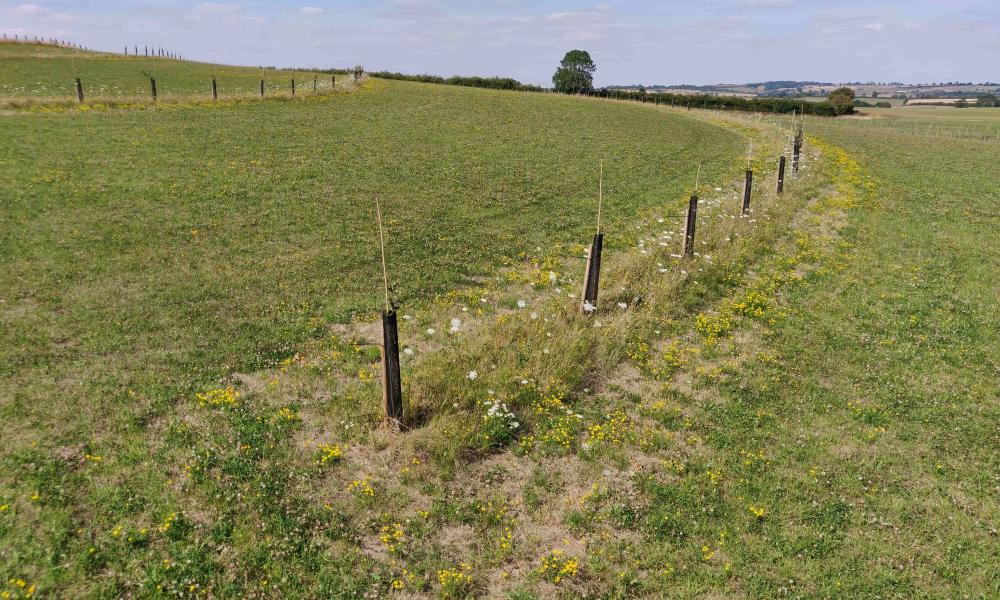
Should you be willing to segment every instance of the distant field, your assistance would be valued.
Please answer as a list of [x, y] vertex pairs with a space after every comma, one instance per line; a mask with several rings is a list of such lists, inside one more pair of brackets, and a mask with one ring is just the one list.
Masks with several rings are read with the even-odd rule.
[[[873, 118], [851, 119], [844, 119], [839, 122], [842, 127], [877, 135], [883, 133], [909, 134], [915, 136], [920, 140], [941, 138], [973, 140], [978, 142], [993, 141], [993, 147], [1000, 147], [1000, 108], [967, 108], [916, 106], [903, 106], [890, 109], [859, 109], [862, 116]], [[988, 144], [987, 149], [992, 149]]]
[[[108, 98], [147, 97], [151, 92], [148, 74], [156, 79], [158, 95], [163, 97], [192, 96], [210, 97], [212, 76], [216, 76], [218, 93], [223, 96], [255, 96], [259, 94], [259, 81], [265, 79], [265, 94], [290, 93], [291, 77], [295, 77], [299, 93], [311, 91], [314, 77], [319, 90], [331, 90], [330, 74], [299, 71], [234, 67], [161, 58], [134, 57], [121, 54], [98, 54], [66, 48], [25, 44], [0, 43], [0, 99], [57, 98], [76, 98], [75, 78], [80, 77], [86, 99]], [[345, 76], [339, 76], [340, 81], [346, 81]]]
[[943, 121], [965, 122], [978, 121], [987, 124], [1000, 122], [1000, 109], [993, 107], [988, 108], [980, 107], [959, 108], [942, 106], [907, 106], [895, 107], [891, 110], [879, 111], [873, 114], [884, 116], [911, 119], [915, 120], [928, 119]]

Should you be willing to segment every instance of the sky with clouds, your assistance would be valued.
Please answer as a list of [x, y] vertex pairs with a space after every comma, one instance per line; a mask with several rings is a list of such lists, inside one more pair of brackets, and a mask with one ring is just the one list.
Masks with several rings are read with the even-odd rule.
[[1000, 0], [606, 0], [602, 2], [551, 0], [259, 0], [244, 2], [213, 2], [146, 0], [0, 0], [0, 33], [64, 38], [100, 50], [121, 51], [125, 45], [158, 45], [198, 60], [247, 65], [342, 67], [361, 64], [370, 70], [389, 70], [416, 73], [511, 76], [529, 83], [548, 85], [555, 66], [567, 49], [588, 49], [598, 66], [595, 84], [718, 83], [785, 79], [831, 81], [995, 81], [1000, 79]]

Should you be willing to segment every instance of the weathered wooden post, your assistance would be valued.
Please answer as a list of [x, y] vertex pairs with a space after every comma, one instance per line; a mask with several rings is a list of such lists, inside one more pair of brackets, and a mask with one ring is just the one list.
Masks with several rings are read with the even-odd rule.
[[745, 176], [745, 184], [743, 198], [743, 202], [741, 214], [745, 216], [749, 214], [751, 201], [753, 177], [752, 164], [752, 148], [753, 142], [751, 139], [748, 154], [748, 161]]
[[82, 103], [84, 102], [84, 95], [80, 78], [75, 78], [75, 84], [79, 102]]
[[793, 170], [793, 174], [798, 174], [800, 159], [800, 154], [802, 143], [800, 136], [796, 136], [794, 140], [793, 147], [793, 160], [792, 164]]
[[260, 83], [259, 90], [260, 98], [264, 98], [264, 80], [262, 79], [261, 78]]
[[404, 413], [401, 386], [397, 317], [389, 299], [389, 294], [383, 226], [379, 201], [376, 198], [376, 209], [380, 240], [381, 256], [383, 271], [385, 309], [382, 315], [383, 332], [382, 359], [383, 404], [386, 421], [396, 429], [402, 428]]
[[313, 89], [314, 94], [317, 90], [318, 82], [318, 76], [314, 74], [313, 87], [312, 85]]
[[696, 221], [697, 217], [698, 199], [696, 190], [691, 196], [689, 200], [689, 205], [686, 222], [684, 246], [684, 254], [687, 256], [693, 256], [695, 245]]
[[157, 99], [157, 89], [156, 82], [155, 78], [150, 78], [152, 96], [154, 103]]
[[752, 169], [748, 168], [745, 174], [745, 184], [743, 197], [742, 214], [744, 216], [749, 214], [751, 201], [752, 189], [753, 173]]
[[213, 100], [217, 100], [218, 98], [217, 87], [217, 81], [215, 77], [213, 75], [212, 82], [212, 92]]
[[331, 90], [335, 89], [336, 81], [335, 75], [331, 75]]
[[588, 252], [588, 259], [587, 270], [585, 275], [583, 301], [583, 310], [585, 313], [596, 309], [599, 287], [600, 270], [603, 241], [603, 233], [598, 232], [594, 235], [591, 247]]
[[593, 238], [588, 254], [588, 258], [584, 281], [582, 310], [586, 314], [596, 309], [598, 296], [603, 238], [603, 234], [601, 230], [601, 222], [603, 198], [603, 160], [599, 164], [599, 197], [596, 232]]
[[291, 94], [294, 98], [295, 94], [295, 79], [293, 76], [291, 79]]
[[382, 315], [383, 325], [383, 400], [386, 420], [397, 429], [402, 427], [404, 415], [401, 386], [397, 319], [395, 311], [389, 310]]
[[784, 155], [781, 155], [779, 159], [778, 175], [777, 180], [777, 193], [780, 194], [784, 191], [783, 190], [785, 171], [786, 159]]

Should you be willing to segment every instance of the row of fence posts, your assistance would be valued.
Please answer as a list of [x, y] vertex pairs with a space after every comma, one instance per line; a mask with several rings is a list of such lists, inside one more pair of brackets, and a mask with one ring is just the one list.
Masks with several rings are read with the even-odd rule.
[[[2, 37], [3, 41], [12, 41], [22, 43], [28, 43], [43, 44], [61, 47], [85, 50], [90, 50], [81, 45], [52, 38], [37, 37], [39, 36], [30, 37], [26, 35], [14, 34], [12, 38], [8, 34], [4, 33]], [[147, 45], [143, 47], [145, 57], [159, 57], [183, 60], [182, 56], [178, 54], [162, 48], [152, 47]], [[132, 56], [139, 57], [139, 48], [135, 44]], [[124, 55], [129, 56], [129, 49], [127, 45], [124, 48]]]
[[[144, 52], [143, 57], [166, 58], [178, 60], [183, 60], [182, 56], [176, 53], [171, 52], [162, 48], [144, 46]], [[136, 57], [140, 57], [138, 45], [133, 46], [133, 52], [132, 56]], [[124, 56], [130, 56], [127, 44], [124, 48]]]
[[[85, 100], [84, 92], [80, 78], [75, 78], [75, 87], [79, 103], [83, 103]], [[155, 102], [158, 97], [157, 83], [155, 78], [146, 74], [150, 81], [150, 87], [152, 98]], [[218, 90], [217, 79], [213, 76], [211, 82], [211, 94], [213, 100], [218, 100]], [[265, 98], [265, 80], [261, 79], [259, 83], [259, 94], [260, 98]], [[291, 77], [291, 94], [294, 98], [296, 94], [296, 87], [295, 78]], [[312, 88], [314, 93], [318, 90], [318, 76], [314, 76]], [[336, 84], [336, 76], [331, 74], [331, 89], [335, 88]]]
[[[386, 423], [398, 430], [403, 427], [404, 413], [400, 370], [398, 324], [395, 309], [389, 298], [388, 271], [386, 264], [384, 235], [380, 205], [376, 198], [376, 209], [384, 280], [385, 306], [382, 316], [383, 333], [381, 346], [383, 397], [383, 406]], [[596, 231], [588, 252], [582, 294], [582, 313], [587, 314], [596, 311], [599, 289], [602, 247], [604, 238], [601, 223], [603, 203], [603, 160], [599, 164], [599, 187]], [[694, 256], [699, 199], [697, 192], [700, 181], [700, 164], [694, 190], [690, 196], [685, 223], [683, 255], [689, 257]], [[741, 209], [742, 216], [749, 216], [753, 186], [752, 141], [748, 158]], [[779, 158], [776, 192], [779, 196], [783, 193], [786, 158], [783, 153]], [[802, 127], [800, 123], [793, 150], [793, 164], [796, 173], [803, 142]]]
[[[801, 150], [804, 142], [803, 127], [802, 123], [799, 123], [796, 134], [792, 142], [792, 164], [793, 174], [797, 175], [799, 168]], [[777, 188], [776, 190], [779, 195], [783, 192], [786, 168], [786, 157], [783, 153], [779, 158], [779, 162], [777, 178]], [[793, 116], [793, 122], [795, 117]]]
[[11, 41], [21, 43], [49, 45], [66, 48], [89, 50], [89, 49], [79, 44], [53, 38], [48, 38], [16, 34], [11, 36], [5, 33], [2, 36], [2, 40], [6, 42]]

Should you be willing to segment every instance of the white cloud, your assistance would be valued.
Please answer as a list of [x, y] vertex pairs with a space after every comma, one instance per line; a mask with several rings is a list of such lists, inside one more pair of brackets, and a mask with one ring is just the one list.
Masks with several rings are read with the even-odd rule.
[[225, 15], [234, 14], [241, 11], [241, 9], [238, 5], [218, 3], [206, 2], [195, 5], [195, 12], [201, 14]]
[[299, 12], [306, 15], [316, 15], [321, 14], [325, 11], [321, 8], [312, 6], [307, 6], [301, 8]]
[[70, 18], [68, 14], [54, 11], [46, 7], [32, 3], [25, 3], [14, 7], [5, 12], [12, 17], [18, 18], [49, 20], [66, 20]]
[[795, 0], [742, 0], [738, 3], [740, 7], [756, 9], [765, 9], [784, 8], [789, 7], [795, 4]]
[[563, 23], [583, 23], [606, 22], [612, 18], [609, 6], [602, 4], [588, 10], [555, 12], [551, 13], [547, 16], [548, 21]]
[[25, 17], [46, 15], [51, 12], [47, 9], [39, 5], [31, 3], [27, 3], [14, 7], [9, 13], [14, 16], [21, 16]]

